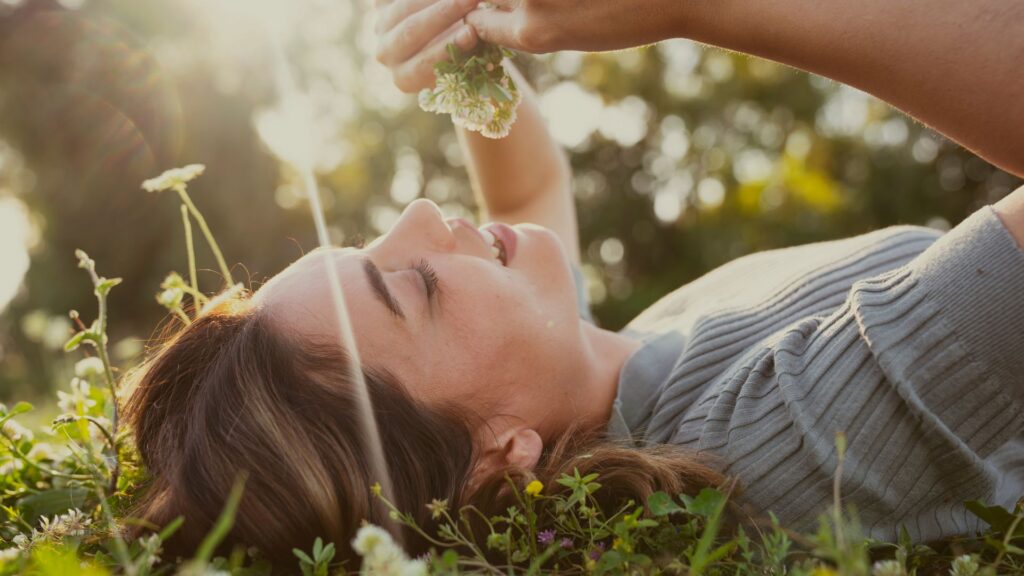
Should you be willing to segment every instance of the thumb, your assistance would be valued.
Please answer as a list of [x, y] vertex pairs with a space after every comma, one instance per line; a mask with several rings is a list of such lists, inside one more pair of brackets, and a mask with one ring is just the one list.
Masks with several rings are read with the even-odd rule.
[[517, 17], [514, 13], [499, 9], [476, 9], [465, 16], [465, 21], [476, 30], [478, 37], [486, 42], [517, 50], [524, 50], [518, 41], [516, 30]]

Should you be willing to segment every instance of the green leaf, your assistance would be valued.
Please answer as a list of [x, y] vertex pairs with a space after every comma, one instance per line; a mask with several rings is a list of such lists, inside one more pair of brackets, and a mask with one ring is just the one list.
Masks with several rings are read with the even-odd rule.
[[724, 503], [725, 499], [724, 495], [720, 492], [711, 488], [703, 488], [695, 499], [685, 494], [680, 496], [686, 505], [686, 510], [693, 514], [704, 517], [708, 517], [716, 513]]
[[293, 548], [292, 552], [301, 562], [305, 564], [314, 565], [315, 563], [305, 552], [297, 548]]
[[24, 401], [20, 401], [9, 411], [8, 416], [14, 416], [31, 411], [35, 408], [31, 403]]
[[71, 352], [75, 350], [80, 346], [83, 341], [90, 334], [86, 331], [79, 331], [74, 335], [65, 343], [64, 348], [65, 352]]
[[203, 540], [194, 558], [200, 562], [208, 562], [216, 548], [227, 535], [233, 525], [238, 506], [244, 490], [245, 477], [243, 474], [235, 483], [228, 496], [227, 501], [221, 514], [213, 528]]
[[112, 288], [122, 282], [122, 278], [114, 278], [110, 279], [104, 278], [100, 278], [95, 287], [96, 293], [101, 296], [107, 296]]
[[85, 503], [91, 494], [91, 490], [83, 487], [75, 487], [71, 488], [53, 489], [32, 494], [23, 498], [17, 504], [27, 522], [34, 525], [40, 516], [51, 516], [62, 513], [72, 508], [77, 508], [81, 509], [85, 507]]
[[178, 516], [164, 527], [159, 533], [158, 536], [161, 542], [165, 541], [171, 537], [182, 525], [184, 522], [184, 516]]
[[499, 102], [509, 102], [513, 100], [512, 94], [500, 84], [495, 82], [488, 82], [492, 97]]
[[964, 503], [966, 508], [973, 514], [990, 525], [994, 529], [1001, 532], [1008, 530], [1014, 520], [1015, 516], [1002, 507], [996, 506], [988, 506], [977, 500], [971, 500]]
[[686, 511], [674, 501], [670, 495], [662, 491], [653, 493], [649, 496], [647, 501], [648, 509], [654, 516], [666, 516], [673, 513]]

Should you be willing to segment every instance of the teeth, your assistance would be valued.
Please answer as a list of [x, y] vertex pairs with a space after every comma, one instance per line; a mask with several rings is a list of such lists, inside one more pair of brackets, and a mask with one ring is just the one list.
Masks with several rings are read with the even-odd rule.
[[492, 255], [496, 258], [499, 258], [501, 253], [500, 248], [496, 245], [492, 245], [491, 247], [491, 251]]
[[483, 235], [486, 240], [488, 245], [493, 246], [496, 244], [496, 237], [489, 230], [483, 229], [485, 230], [480, 230], [481, 234]]

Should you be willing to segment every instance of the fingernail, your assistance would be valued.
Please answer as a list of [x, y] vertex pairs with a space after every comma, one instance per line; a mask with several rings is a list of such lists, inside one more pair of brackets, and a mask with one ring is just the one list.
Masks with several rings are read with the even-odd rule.
[[468, 26], [464, 25], [458, 33], [456, 38], [456, 42], [463, 45], [467, 44], [472, 41], [472, 37], [473, 33], [472, 29]]

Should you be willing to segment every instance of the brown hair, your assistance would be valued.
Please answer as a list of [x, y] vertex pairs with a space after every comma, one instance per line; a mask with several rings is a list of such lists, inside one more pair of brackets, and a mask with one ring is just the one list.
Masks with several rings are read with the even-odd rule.
[[[345, 370], [347, 355], [337, 344], [304, 341], [283, 332], [245, 298], [236, 298], [201, 316], [170, 339], [132, 377], [133, 390], [123, 410], [151, 479], [132, 514], [159, 525], [184, 515], [185, 525], [166, 546], [169, 553], [189, 557], [216, 519], [238, 474], [248, 474], [244, 493], [227, 545], [256, 545], [275, 565], [295, 567], [292, 548], [308, 549], [317, 536], [336, 543], [341, 558], [352, 558], [349, 542], [363, 520], [384, 523], [372, 501], [369, 455], [362, 438], [356, 399]], [[725, 478], [703, 459], [667, 445], [638, 449], [604, 439], [599, 430], [577, 431], [552, 442], [535, 471], [502, 470], [469, 495], [469, 477], [474, 465], [473, 424], [459, 406], [427, 406], [411, 397], [388, 372], [364, 366], [365, 378], [380, 432], [396, 505], [427, 527], [432, 523], [426, 505], [432, 498], [447, 499], [453, 509], [471, 502], [485, 511], [501, 511], [508, 503], [507, 477], [520, 484], [535, 478], [556, 489], [555, 478], [575, 470], [600, 473], [602, 505], [617, 506], [629, 498], [642, 503], [654, 490], [693, 494], [704, 486], [723, 486]], [[409, 553], [420, 553], [427, 547], [412, 531], [403, 534]]]

